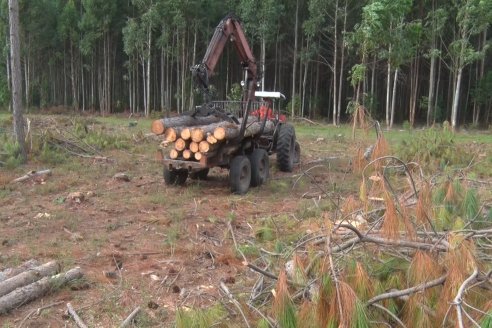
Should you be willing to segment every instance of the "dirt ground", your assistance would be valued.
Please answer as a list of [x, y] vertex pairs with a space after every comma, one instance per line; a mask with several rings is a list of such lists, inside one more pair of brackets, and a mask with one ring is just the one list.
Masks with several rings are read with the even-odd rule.
[[[188, 181], [185, 187], [168, 187], [163, 184], [161, 164], [154, 158], [157, 141], [150, 139], [134, 140], [131, 149], [105, 151], [106, 160], [68, 156], [64, 163], [52, 166], [39, 163], [34, 159], [27, 165], [15, 170], [1, 172], [0, 217], [0, 269], [14, 266], [32, 258], [44, 262], [55, 260], [61, 262], [64, 271], [79, 265], [85, 274], [84, 280], [69, 288], [64, 288], [0, 317], [0, 327], [17, 327], [22, 321], [24, 327], [63, 327], [76, 325], [65, 314], [67, 302], [71, 302], [78, 313], [90, 327], [115, 327], [138, 306], [143, 309], [135, 325], [141, 327], [170, 327], [174, 325], [177, 309], [205, 308], [222, 302], [229, 312], [218, 325], [223, 327], [242, 326], [244, 322], [234, 308], [219, 291], [219, 283], [223, 281], [237, 298], [246, 297], [259, 275], [246, 267], [236, 249], [229, 226], [230, 221], [236, 242], [248, 260], [254, 262], [264, 250], [273, 252], [279, 240], [294, 240], [310, 228], [303, 219], [320, 213], [330, 202], [324, 199], [327, 193], [345, 194], [356, 191], [358, 182], [349, 172], [348, 142], [339, 139], [331, 130], [323, 137], [298, 133], [302, 148], [302, 164], [292, 173], [280, 173], [275, 168], [275, 156], [271, 157], [271, 181], [259, 188], [253, 189], [245, 196], [230, 195], [227, 170], [213, 168], [207, 181]], [[7, 183], [29, 170], [52, 169], [52, 176], [16, 184]], [[265, 226], [271, 226], [275, 226], [273, 238], [266, 238], [258, 246], [259, 232]], [[113, 175], [126, 172], [131, 181], [116, 180]], [[32, 311], [53, 303], [57, 304], [37, 313]], [[142, 121], [138, 125], [146, 128], [148, 122]]]

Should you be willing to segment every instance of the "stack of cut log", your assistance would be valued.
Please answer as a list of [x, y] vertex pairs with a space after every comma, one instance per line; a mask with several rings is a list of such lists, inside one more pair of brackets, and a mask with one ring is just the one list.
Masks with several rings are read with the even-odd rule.
[[[202, 157], [212, 155], [223, 144], [230, 140], [238, 137], [240, 133], [241, 119], [239, 124], [228, 122], [219, 117], [213, 115], [202, 117], [182, 116], [161, 119], [153, 121], [151, 130], [154, 134], [163, 136], [163, 140], [161, 144], [163, 148], [173, 145], [169, 152], [169, 158], [174, 159], [195, 160], [200, 161]], [[249, 117], [244, 136], [247, 137], [254, 136], [260, 132], [263, 122], [256, 117]], [[264, 128], [264, 133], [271, 133], [274, 129], [274, 123], [271, 121], [266, 121]]]
[[77, 267], [64, 273], [59, 273], [60, 269], [60, 265], [55, 261], [42, 264], [34, 260], [30, 260], [16, 268], [0, 271], [0, 315], [36, 299], [63, 286], [67, 283], [74, 280], [79, 279], [83, 276], [81, 269]]

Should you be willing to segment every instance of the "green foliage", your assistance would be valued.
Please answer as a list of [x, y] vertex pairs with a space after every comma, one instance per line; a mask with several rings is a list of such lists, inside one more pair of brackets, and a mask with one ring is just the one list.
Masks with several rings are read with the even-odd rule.
[[213, 326], [219, 322], [228, 314], [221, 304], [218, 304], [206, 309], [195, 309], [181, 308], [177, 310], [176, 315], [176, 328], [208, 328]]
[[492, 311], [489, 311], [489, 312], [485, 314], [481, 322], [480, 323], [480, 327], [483, 328], [492, 328]]
[[9, 138], [5, 135], [0, 136], [0, 167], [3, 166], [8, 169], [12, 169], [17, 167], [21, 165], [23, 161], [20, 151], [20, 147], [16, 142]]
[[296, 116], [300, 115], [302, 106], [301, 97], [297, 95], [291, 99], [286, 106], [287, 110], [291, 111], [292, 109], [292, 105], [294, 105], [293, 111], [294, 110], [293, 114]]
[[398, 155], [405, 161], [417, 161], [421, 166], [432, 170], [438, 167], [443, 168], [449, 166], [454, 166], [468, 164], [472, 158], [473, 154], [463, 147], [455, 142], [455, 137], [453, 133], [446, 129], [440, 130], [432, 128], [419, 133], [409, 140], [403, 140], [397, 148]]
[[231, 87], [231, 89], [227, 97], [228, 97], [228, 100], [235, 101], [240, 101], [241, 99], [243, 94], [243, 90], [239, 83], [233, 83]]
[[38, 158], [42, 162], [48, 164], [54, 165], [63, 163], [66, 159], [66, 154], [62, 153], [62, 152], [59, 148], [54, 147], [47, 143], [46, 142], [43, 146]]

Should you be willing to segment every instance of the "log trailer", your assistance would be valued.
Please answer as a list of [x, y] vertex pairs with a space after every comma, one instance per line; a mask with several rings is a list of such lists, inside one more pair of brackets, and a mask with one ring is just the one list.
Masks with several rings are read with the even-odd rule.
[[[251, 187], [261, 186], [269, 177], [269, 155], [276, 153], [278, 169], [290, 173], [300, 157], [300, 146], [296, 139], [294, 127], [285, 121], [285, 116], [280, 114], [280, 106], [272, 106], [272, 99], [286, 98], [279, 92], [256, 91], [258, 75], [257, 65], [238, 18], [230, 15], [220, 20], [202, 61], [191, 68], [194, 83], [204, 96], [204, 104], [196, 107], [193, 111], [174, 117], [157, 120], [152, 123], [152, 133], [165, 136], [161, 146], [162, 159], [164, 167], [164, 180], [167, 185], [183, 185], [189, 176], [193, 179], [206, 179], [209, 169], [216, 166], [229, 169], [229, 183], [232, 193], [243, 194]], [[234, 43], [244, 73], [242, 101], [237, 102], [225, 101], [211, 101], [212, 97], [209, 86], [209, 78], [214, 75], [215, 69], [228, 40]], [[263, 98], [262, 102], [255, 101], [256, 97]], [[167, 149], [170, 144], [172, 149]]]

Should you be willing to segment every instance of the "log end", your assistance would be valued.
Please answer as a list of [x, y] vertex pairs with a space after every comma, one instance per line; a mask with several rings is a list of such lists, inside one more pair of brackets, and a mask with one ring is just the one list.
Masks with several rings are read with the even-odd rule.
[[155, 120], [152, 122], [151, 129], [151, 130], [154, 134], [159, 135], [163, 134], [165, 129], [165, 127], [162, 121], [160, 120]]
[[213, 135], [216, 140], [224, 140], [225, 138], [226, 132], [225, 128], [221, 127], [218, 127], [214, 130]]

